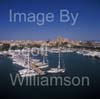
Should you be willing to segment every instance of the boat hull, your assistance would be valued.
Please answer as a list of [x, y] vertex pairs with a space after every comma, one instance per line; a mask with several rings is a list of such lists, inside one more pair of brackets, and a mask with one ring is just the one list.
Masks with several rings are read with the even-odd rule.
[[56, 68], [52, 68], [46, 72], [51, 73], [64, 73], [65, 71], [65, 69]]

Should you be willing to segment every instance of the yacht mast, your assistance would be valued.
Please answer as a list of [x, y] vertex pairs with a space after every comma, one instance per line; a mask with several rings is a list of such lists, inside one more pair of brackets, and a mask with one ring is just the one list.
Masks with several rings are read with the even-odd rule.
[[43, 53], [42, 52], [43, 56], [43, 63], [44, 65], [46, 60], [44, 59], [47, 59], [47, 44], [43, 44], [42, 48], [43, 47], [42, 49]]
[[60, 64], [61, 66], [60, 59], [60, 49], [59, 47], [58, 59], [58, 67], [60, 70]]
[[30, 52], [28, 48], [28, 72], [29, 70], [29, 66], [30, 58], [29, 60], [30, 56]]
[[43, 43], [43, 64], [45, 64], [45, 45]]

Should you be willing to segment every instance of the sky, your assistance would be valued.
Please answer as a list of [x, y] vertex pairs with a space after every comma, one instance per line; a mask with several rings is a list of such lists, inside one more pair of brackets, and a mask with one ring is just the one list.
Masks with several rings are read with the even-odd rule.
[[[67, 38], [75, 40], [100, 40], [100, 0], [0, 0], [0, 40], [41, 40], [54, 39], [59, 36], [64, 36], [62, 37]], [[54, 22], [49, 23], [45, 21], [45, 24], [41, 26], [37, 26], [36, 22], [29, 23], [31, 22], [23, 22], [23, 20], [20, 24], [17, 20], [17, 22], [9, 22], [9, 12], [10, 8], [13, 12], [21, 12], [26, 13], [26, 14], [31, 12], [36, 13], [42, 12], [42, 13], [46, 14], [50, 12], [54, 14], [55, 16]], [[70, 19], [69, 22], [64, 22], [66, 23], [59, 22], [59, 11], [63, 9], [65, 9], [67, 10], [74, 15], [75, 15], [78, 11], [79, 15], [77, 19], [76, 24], [72, 26], [70, 25], [72, 21], [70, 15]]]

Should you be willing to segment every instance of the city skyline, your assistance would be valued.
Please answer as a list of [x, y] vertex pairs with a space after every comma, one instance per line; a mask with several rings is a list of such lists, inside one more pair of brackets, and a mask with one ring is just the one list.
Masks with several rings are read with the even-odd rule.
[[[100, 13], [99, 14], [100, 7], [99, 3], [100, 4], [99, 0], [83, 0], [85, 1], [77, 0], [42, 0], [44, 1], [36, 0], [30, 0], [26, 1], [22, 0], [14, 0], [16, 1], [10, 0], [1, 0], [0, 3], [0, 9], [2, 13], [0, 15], [0, 36], [0, 40], [38, 40], [42, 40], [53, 39], [57, 37], [58, 36], [62, 36], [65, 38], [67, 38], [75, 40], [100, 40], [100, 28], [99, 30], [100, 23], [99, 21]], [[36, 13], [40, 12], [47, 13], [51, 12], [55, 14], [55, 21], [51, 23], [45, 22], [45, 24], [41, 26], [39, 26], [33, 23], [24, 22], [18, 23], [20, 22], [9, 22], [9, 10], [11, 9], [16, 12], [23, 12], [27, 13], [32, 12]], [[75, 25], [73, 26], [70, 25], [71, 22], [68, 22], [64, 23], [58, 22], [59, 18], [59, 10], [61, 10], [62, 9], [66, 9], [70, 12], [74, 14], [78, 12], [79, 14], [79, 16]]]

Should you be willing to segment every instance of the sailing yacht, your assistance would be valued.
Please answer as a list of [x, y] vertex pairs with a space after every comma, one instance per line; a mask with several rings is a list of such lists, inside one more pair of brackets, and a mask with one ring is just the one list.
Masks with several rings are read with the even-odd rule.
[[61, 58], [61, 52], [59, 47], [58, 59], [58, 67], [56, 68], [52, 68], [46, 72], [51, 73], [64, 73], [65, 72], [65, 68], [61, 68], [61, 60], [60, 62]]

